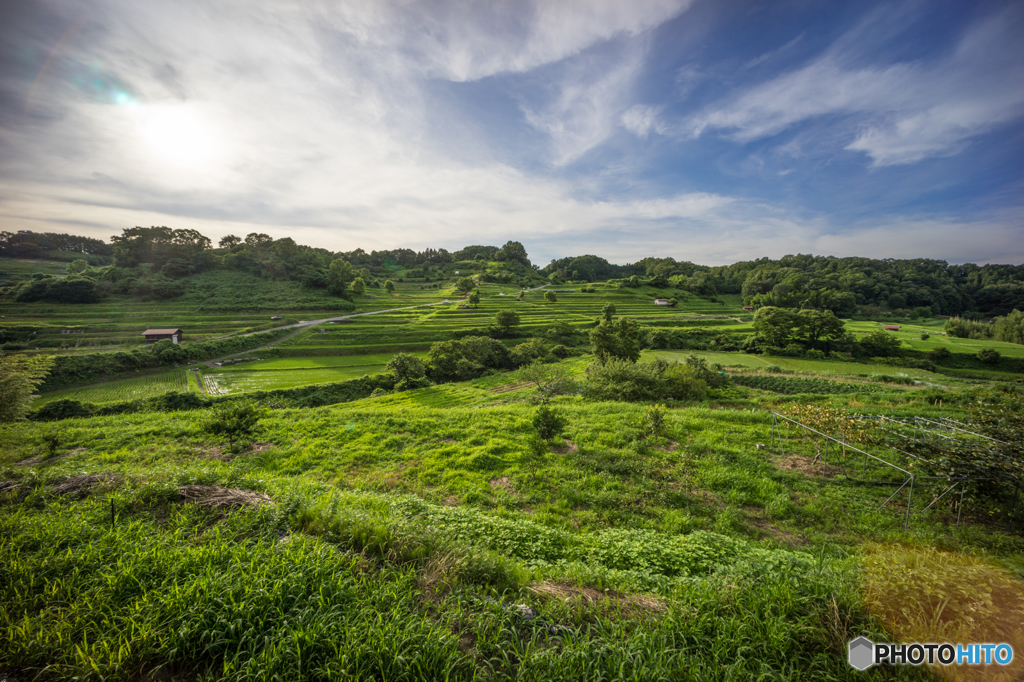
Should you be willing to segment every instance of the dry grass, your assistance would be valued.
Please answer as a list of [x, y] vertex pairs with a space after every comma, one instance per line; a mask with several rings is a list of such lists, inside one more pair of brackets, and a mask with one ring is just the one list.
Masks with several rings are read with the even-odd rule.
[[232, 489], [215, 486], [203, 486], [194, 485], [182, 487], [178, 489], [180, 499], [185, 502], [215, 509], [223, 509], [238, 508], [246, 506], [256, 507], [273, 503], [272, 499], [265, 494], [247, 490]]
[[529, 388], [532, 384], [529, 382], [522, 381], [518, 382], [513, 382], [493, 387], [489, 389], [491, 392], [498, 393], [507, 393]]
[[824, 465], [820, 462], [809, 458], [798, 455], [791, 455], [777, 460], [777, 464], [781, 469], [799, 472], [811, 477], [821, 477], [830, 478], [842, 472], [840, 468], [830, 465]]
[[495, 490], [502, 489], [506, 491], [513, 496], [517, 496], [517, 492], [511, 483], [509, 478], [506, 475], [499, 478], [491, 479], [489, 482], [490, 487]]
[[604, 592], [592, 588], [572, 586], [553, 582], [540, 582], [527, 587], [528, 591], [540, 597], [557, 600], [579, 608], [598, 608], [604, 613], [618, 613], [629, 618], [643, 618], [663, 611], [667, 608], [663, 600], [651, 595], [641, 594], [630, 595], [608, 591]]
[[[1024, 651], [1024, 583], [1005, 570], [983, 559], [963, 553], [927, 548], [890, 545], [874, 545], [866, 547], [862, 576], [866, 605], [898, 642], [972, 643], [1008, 643], [1018, 652]], [[1024, 679], [1024, 659], [1018, 655], [1010, 666], [933, 666], [937, 673], [950, 680], [977, 680]]]
[[549, 450], [554, 453], [564, 455], [576, 453], [578, 450], [578, 446], [572, 441], [566, 440], [564, 445], [560, 446], [549, 446]]
[[50, 489], [50, 494], [57, 496], [67, 496], [77, 498], [85, 497], [99, 487], [109, 487], [121, 480], [121, 475], [109, 473], [99, 473], [97, 474], [89, 474], [72, 477], [54, 485]]

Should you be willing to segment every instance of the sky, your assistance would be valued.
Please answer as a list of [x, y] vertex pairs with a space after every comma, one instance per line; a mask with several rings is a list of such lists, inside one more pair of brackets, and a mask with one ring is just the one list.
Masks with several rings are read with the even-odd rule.
[[0, 229], [65, 232], [107, 239], [135, 225], [195, 229], [212, 238], [258, 232], [336, 251], [463, 246], [521, 241], [535, 263], [586, 252], [621, 264], [652, 255], [711, 265], [797, 253], [884, 258], [936, 258], [954, 262], [1024, 264], [1024, 2], [948, 1], [726, 0], [346, 1], [35, 0], [0, 3]]

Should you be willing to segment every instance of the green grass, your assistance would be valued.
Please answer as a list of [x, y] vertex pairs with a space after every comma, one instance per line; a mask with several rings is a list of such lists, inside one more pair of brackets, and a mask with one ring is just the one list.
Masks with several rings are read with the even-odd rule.
[[[349, 407], [271, 411], [257, 437], [270, 448], [233, 458], [210, 458], [203, 413], [143, 414], [64, 421], [58, 456], [39, 459], [50, 424], [0, 426], [0, 463], [6, 476], [35, 489], [25, 500], [0, 499], [0, 632], [0, 668], [30, 672], [51, 666], [43, 676], [130, 679], [164, 665], [173, 674], [198, 674], [218, 679], [331, 676], [471, 679], [510, 676], [528, 680], [609, 678], [730, 679], [770, 674], [791, 679], [860, 679], [845, 663], [845, 642], [857, 634], [885, 637], [862, 605], [856, 578], [858, 547], [869, 541], [973, 548], [1019, 562], [1024, 545], [1018, 536], [977, 523], [957, 531], [941, 509], [921, 516], [904, 532], [899, 508], [878, 510], [880, 490], [840, 484], [780, 468], [781, 454], [755, 449], [770, 438], [766, 413], [693, 407], [669, 410], [665, 438], [645, 443], [634, 426], [645, 407], [562, 399], [555, 407], [569, 419], [562, 447], [534, 449], [529, 406], [516, 404], [461, 408], [453, 404], [460, 392], [495, 393], [502, 377], [488, 377], [477, 385], [451, 385], [362, 401]], [[265, 508], [228, 514], [179, 503], [175, 487], [199, 484], [262, 491], [277, 502]], [[120, 475], [83, 499], [47, 497], [46, 484], [93, 471]], [[529, 604], [559, 633], [521, 620], [499, 604]], [[811, 456], [813, 445], [792, 440], [785, 456]]]
[[33, 407], [38, 407], [54, 401], [66, 399], [99, 404], [132, 401], [161, 395], [169, 391], [190, 391], [191, 379], [186, 383], [186, 370], [180, 369], [96, 384], [76, 387], [48, 392], [43, 394], [33, 403]]

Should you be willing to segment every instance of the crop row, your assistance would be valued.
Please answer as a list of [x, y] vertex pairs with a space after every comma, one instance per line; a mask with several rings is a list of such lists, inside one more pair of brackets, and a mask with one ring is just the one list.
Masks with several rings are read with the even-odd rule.
[[766, 376], [758, 375], [735, 375], [731, 377], [733, 382], [740, 385], [787, 395], [804, 394], [822, 394], [827, 395], [865, 393], [877, 393], [890, 392], [895, 389], [870, 384], [839, 382], [816, 378]]

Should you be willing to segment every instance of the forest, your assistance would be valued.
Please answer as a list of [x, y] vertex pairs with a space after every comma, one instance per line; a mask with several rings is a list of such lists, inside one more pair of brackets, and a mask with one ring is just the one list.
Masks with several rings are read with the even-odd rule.
[[157, 227], [126, 228], [108, 244], [96, 239], [48, 233], [0, 233], [0, 257], [69, 260], [67, 277], [37, 274], [10, 291], [18, 300], [92, 303], [116, 292], [162, 301], [182, 295], [184, 278], [208, 270], [239, 271], [270, 280], [290, 280], [344, 299], [364, 288], [381, 288], [390, 278], [418, 279], [427, 284], [472, 273], [486, 283], [577, 284], [613, 280], [624, 286], [675, 289], [710, 298], [723, 294], [739, 294], [748, 306], [827, 309], [840, 316], [891, 314], [901, 317], [957, 316], [970, 320], [986, 320], [1024, 308], [1024, 265], [956, 264], [926, 259], [880, 259], [803, 255], [763, 258], [720, 266], [705, 266], [669, 258], [646, 258], [631, 264], [615, 264], [595, 255], [559, 258], [542, 267], [531, 262], [522, 243], [510, 240], [503, 247], [472, 245], [450, 253], [443, 248], [335, 251], [296, 244], [291, 238], [273, 239], [267, 235], [225, 236], [215, 248], [211, 240], [195, 231]]

